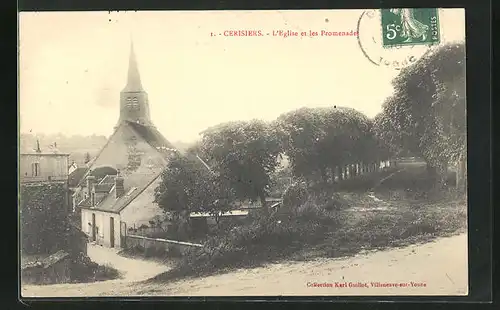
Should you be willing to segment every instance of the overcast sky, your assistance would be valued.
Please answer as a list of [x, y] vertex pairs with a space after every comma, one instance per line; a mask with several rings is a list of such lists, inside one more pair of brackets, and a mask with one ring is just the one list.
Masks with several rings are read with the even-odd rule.
[[[133, 39], [143, 86], [149, 95], [152, 120], [168, 140], [189, 142], [197, 139], [200, 132], [208, 127], [222, 122], [257, 118], [271, 120], [285, 112], [302, 107], [315, 107], [337, 105], [355, 108], [371, 117], [379, 112], [384, 99], [392, 93], [391, 79], [399, 72], [393, 69], [376, 66], [368, 61], [361, 51], [355, 36], [302, 38], [258, 37], [211, 37], [210, 32], [221, 33], [226, 30], [261, 30], [266, 33], [279, 29], [297, 31], [356, 31], [357, 23], [362, 11], [358, 10], [328, 11], [251, 12], [247, 11], [187, 12], [65, 12], [20, 13], [20, 132], [110, 135], [118, 119], [119, 92], [125, 85], [131, 36]], [[443, 41], [464, 40], [464, 14], [462, 10], [446, 10], [440, 17]]]

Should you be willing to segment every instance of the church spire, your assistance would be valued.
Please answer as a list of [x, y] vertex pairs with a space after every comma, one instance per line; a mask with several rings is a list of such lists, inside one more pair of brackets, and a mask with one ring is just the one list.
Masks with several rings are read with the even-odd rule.
[[120, 92], [120, 115], [118, 125], [124, 122], [131, 122], [147, 126], [152, 126], [150, 115], [148, 97], [142, 86], [134, 48], [133, 42], [131, 39], [127, 80], [125, 88]]
[[141, 80], [135, 53], [134, 46], [132, 39], [131, 38], [130, 47], [129, 61], [128, 74], [127, 83], [125, 88], [124, 91], [129, 92], [139, 92], [143, 91]]

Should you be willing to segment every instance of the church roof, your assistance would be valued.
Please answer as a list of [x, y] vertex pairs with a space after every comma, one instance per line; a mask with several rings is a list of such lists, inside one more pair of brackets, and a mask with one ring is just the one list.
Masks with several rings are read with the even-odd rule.
[[156, 149], [162, 151], [166, 150], [167, 151], [176, 151], [176, 148], [165, 138], [163, 136], [155, 127], [151, 126], [145, 126], [138, 123], [127, 121], [128, 124], [132, 127], [134, 131], [138, 134], [149, 144]]
[[[116, 199], [116, 193], [114, 187], [114, 180], [113, 176], [106, 176], [95, 188], [101, 192], [108, 192], [108, 194], [99, 201], [96, 201], [96, 206], [92, 209], [108, 212], [118, 213], [121, 211], [154, 182], [161, 174], [166, 165], [164, 166], [149, 167], [147, 171], [138, 172], [134, 172], [124, 175], [125, 194]], [[148, 144], [166, 160], [172, 152], [176, 152], [176, 148], [154, 127], [150, 126], [146, 126], [128, 121], [119, 126], [125, 126], [131, 129], [138, 135], [140, 139], [144, 141]], [[84, 208], [91, 208], [90, 200], [86, 199], [79, 205]], [[108, 141], [113, 140], [113, 134]], [[103, 148], [107, 148], [107, 143]]]

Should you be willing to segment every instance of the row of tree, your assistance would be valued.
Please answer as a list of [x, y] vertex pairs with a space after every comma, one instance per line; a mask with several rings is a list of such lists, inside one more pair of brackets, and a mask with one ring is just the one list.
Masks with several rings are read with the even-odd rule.
[[426, 161], [429, 171], [435, 178], [435, 183], [438, 187], [443, 183], [449, 163], [459, 163], [459, 170], [458, 177], [465, 181], [466, 159], [466, 121], [465, 48], [464, 44], [449, 44], [431, 51], [418, 60], [415, 64], [402, 70], [400, 74], [394, 79], [393, 84], [395, 90], [394, 95], [388, 98], [383, 105], [383, 111], [374, 119], [375, 131], [378, 138], [386, 143], [393, 152], [400, 154], [411, 154], [422, 158]]
[[335, 183], [335, 176], [341, 179], [343, 175], [354, 175], [354, 169], [348, 169], [353, 164], [363, 163], [365, 167], [388, 158], [390, 149], [379, 141], [373, 131], [373, 122], [361, 113], [349, 108], [331, 107], [333, 108], [304, 108], [284, 114], [271, 123], [258, 120], [244, 122], [231, 122], [218, 125], [204, 131], [199, 142], [185, 153], [177, 153], [170, 160], [167, 169], [163, 172], [162, 181], [155, 193], [155, 201], [173, 217], [171, 222], [176, 224], [179, 238], [189, 230], [189, 213], [194, 212], [208, 212], [218, 220], [221, 213], [233, 209], [235, 201], [260, 201], [264, 210], [268, 209], [266, 199], [269, 195], [273, 184], [273, 176], [280, 167], [283, 155], [287, 157], [292, 175], [312, 182]]
[[231, 209], [230, 203], [235, 200], [247, 200], [259, 201], [265, 207], [271, 184], [271, 177], [279, 166], [281, 157], [286, 154], [293, 175], [308, 180], [329, 183], [345, 174], [346, 167], [360, 163], [365, 167], [399, 154], [410, 154], [423, 158], [434, 173], [443, 176], [445, 168], [449, 162], [465, 157], [465, 104], [464, 45], [456, 44], [442, 47], [425, 55], [415, 64], [407, 68], [393, 81], [395, 92], [383, 105], [383, 111], [372, 120], [354, 109], [333, 106], [329, 108], [304, 108], [283, 114], [271, 123], [258, 120], [246, 122], [231, 122], [218, 125], [204, 131], [200, 141], [185, 153], [175, 155], [163, 175], [163, 183], [156, 189], [155, 200], [160, 206], [187, 220], [190, 212], [204, 211], [216, 215], [223, 211]]

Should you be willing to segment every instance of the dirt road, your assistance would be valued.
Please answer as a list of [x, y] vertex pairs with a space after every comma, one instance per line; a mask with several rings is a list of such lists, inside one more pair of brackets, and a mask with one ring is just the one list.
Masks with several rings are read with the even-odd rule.
[[[416, 245], [400, 249], [362, 254], [354, 257], [339, 259], [324, 259], [306, 262], [292, 262], [245, 270], [238, 270], [234, 272], [197, 279], [188, 279], [165, 284], [155, 283], [151, 284], [135, 283], [130, 279], [144, 278], [146, 273], [150, 276], [161, 270], [160, 266], [134, 260], [121, 266], [129, 268], [137, 261], [136, 270], [131, 272], [127, 280], [121, 280], [81, 285], [73, 284], [23, 287], [23, 296], [153, 296], [247, 296], [266, 295], [270, 296], [283, 295], [427, 295], [466, 295], [468, 278], [467, 263], [467, 235], [462, 234], [422, 245]], [[387, 287], [387, 285], [399, 285], [400, 287]]]

